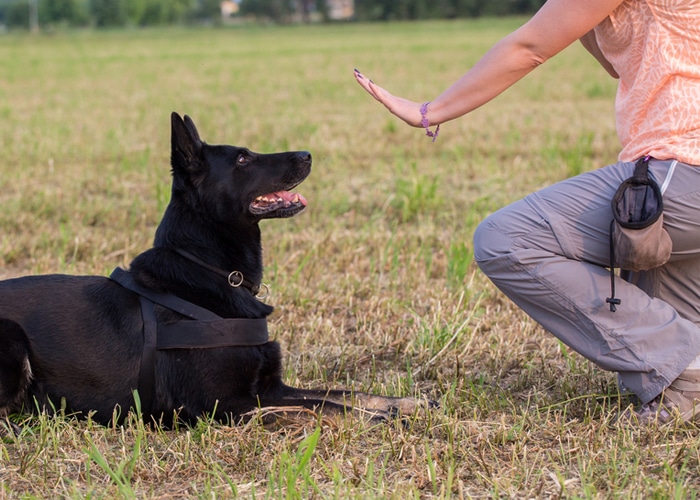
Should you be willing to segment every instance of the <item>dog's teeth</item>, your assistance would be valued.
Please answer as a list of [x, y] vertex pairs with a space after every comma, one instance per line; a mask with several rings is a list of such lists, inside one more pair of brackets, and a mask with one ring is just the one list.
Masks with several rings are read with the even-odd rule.
[[295, 194], [292, 199], [291, 201], [294, 203], [298, 203], [299, 202], [299, 198], [298, 194]]

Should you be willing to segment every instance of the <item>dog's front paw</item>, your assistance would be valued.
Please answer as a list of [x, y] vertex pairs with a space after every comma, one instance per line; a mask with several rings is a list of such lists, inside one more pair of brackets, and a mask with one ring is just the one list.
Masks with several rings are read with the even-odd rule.
[[405, 397], [403, 398], [396, 398], [393, 403], [391, 411], [398, 416], [402, 415], [404, 416], [414, 414], [421, 410], [435, 409], [440, 407], [440, 403], [437, 401], [425, 398], [419, 398]]

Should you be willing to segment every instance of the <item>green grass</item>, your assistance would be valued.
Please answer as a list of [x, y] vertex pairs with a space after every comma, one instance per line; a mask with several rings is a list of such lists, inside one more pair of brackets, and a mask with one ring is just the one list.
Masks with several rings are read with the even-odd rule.
[[426, 395], [441, 402], [441, 409], [419, 414], [403, 425], [371, 425], [363, 421], [302, 415], [282, 429], [266, 429], [259, 418], [235, 427], [208, 422], [172, 430], [146, 428], [135, 419], [123, 427], [104, 427], [69, 416], [17, 416], [24, 433], [0, 443], [0, 498], [462, 498], [471, 497], [690, 498], [700, 489], [700, 447], [696, 428], [627, 429], [612, 422], [624, 400], [617, 395], [614, 375], [598, 370], [547, 334], [502, 296], [475, 267], [470, 239], [475, 227], [489, 212], [542, 186], [615, 160], [618, 147], [612, 112], [615, 83], [576, 45], [482, 109], [443, 126], [437, 143], [394, 119], [355, 84], [351, 73], [355, 67], [390, 90], [419, 101], [430, 100], [468, 68], [489, 47], [522, 19], [473, 21], [273, 28], [179, 29], [57, 33], [35, 37], [18, 34], [0, 35], [0, 277], [52, 272], [106, 274], [148, 247], [169, 195], [169, 112], [191, 114], [206, 142], [244, 145], [261, 152], [306, 148], [315, 155], [312, 175], [299, 189], [311, 201], [308, 211], [294, 219], [262, 223], [270, 302], [276, 309], [269, 329], [283, 346], [286, 382], [305, 387], [346, 387], [392, 395]]

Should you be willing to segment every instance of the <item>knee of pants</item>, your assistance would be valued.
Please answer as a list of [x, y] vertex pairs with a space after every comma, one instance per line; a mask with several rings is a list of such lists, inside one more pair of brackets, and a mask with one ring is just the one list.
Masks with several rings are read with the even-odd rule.
[[505, 211], [501, 210], [492, 214], [479, 224], [474, 233], [473, 239], [474, 257], [481, 270], [488, 275], [490, 269], [499, 267], [498, 261], [511, 253], [514, 240], [514, 236], [510, 234], [509, 227], [513, 227], [513, 221], [508, 222], [509, 217]]

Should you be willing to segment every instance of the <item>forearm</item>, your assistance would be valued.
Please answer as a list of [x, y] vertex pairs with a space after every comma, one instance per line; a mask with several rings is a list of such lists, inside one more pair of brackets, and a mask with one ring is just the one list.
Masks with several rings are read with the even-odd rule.
[[537, 67], [546, 61], [547, 57], [536, 53], [532, 48], [520, 42], [517, 32], [503, 39], [489, 50], [473, 67], [451, 86], [431, 102], [429, 109], [429, 119], [432, 124], [443, 123], [468, 113], [493, 99]]
[[[431, 102], [428, 117], [431, 124], [438, 124], [459, 117], [481, 106], [497, 96], [544, 62], [560, 52], [577, 40], [583, 38], [616, 7], [624, 0], [618, 0], [549, 0], [532, 19], [496, 44], [481, 60], [450, 87]], [[609, 65], [601, 53], [593, 36], [593, 49], [598, 51], [599, 62], [605, 61]]]
[[410, 125], [421, 127], [425, 118], [430, 125], [437, 125], [464, 115], [490, 101], [547, 60], [589, 32], [624, 0], [548, 0], [535, 16], [517, 30], [497, 43], [467, 72], [456, 82], [431, 102], [424, 117], [421, 112], [421, 103], [394, 95], [365, 77], [359, 71], [355, 71], [355, 79], [371, 95], [392, 113]]

